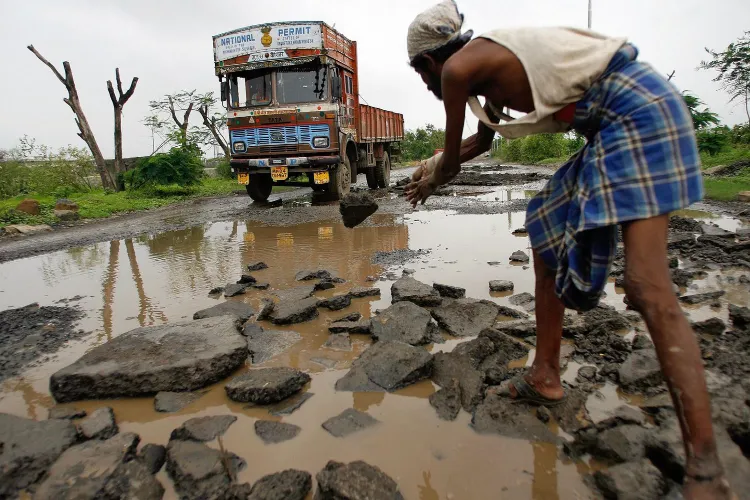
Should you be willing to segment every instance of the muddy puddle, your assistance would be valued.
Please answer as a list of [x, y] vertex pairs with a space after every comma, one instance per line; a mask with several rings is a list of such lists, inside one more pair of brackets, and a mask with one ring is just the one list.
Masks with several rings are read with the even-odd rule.
[[[292, 366], [310, 373], [313, 378], [305, 392], [313, 395], [292, 415], [272, 416], [273, 408], [254, 408], [228, 400], [221, 382], [205, 389], [202, 397], [178, 413], [156, 413], [152, 398], [82, 402], [66, 405], [91, 411], [104, 405], [113, 407], [120, 430], [137, 432], [145, 443], [167, 444], [170, 432], [191, 416], [231, 414], [239, 418], [223, 437], [226, 448], [244, 458], [248, 464], [237, 480], [253, 482], [264, 475], [295, 467], [316, 474], [330, 459], [346, 462], [361, 459], [379, 467], [398, 483], [406, 499], [578, 499], [592, 496], [582, 479], [591, 464], [564, 459], [555, 446], [475, 433], [470, 426], [471, 415], [462, 411], [455, 422], [440, 421], [427, 399], [438, 387], [426, 380], [394, 393], [337, 393], [332, 387], [370, 342], [368, 336], [352, 335], [352, 351], [334, 351], [323, 347], [331, 321], [355, 311], [367, 318], [390, 305], [390, 285], [405, 269], [414, 271], [414, 278], [429, 284], [436, 282], [467, 288], [466, 296], [508, 305], [508, 294], [489, 293], [488, 281], [498, 279], [514, 281], [515, 293], [534, 292], [532, 265], [512, 265], [507, 258], [517, 249], [531, 254], [528, 238], [511, 233], [525, 224], [523, 211], [491, 215], [458, 214], [449, 210], [420, 210], [403, 215], [375, 214], [368, 226], [347, 230], [337, 219], [280, 227], [239, 220], [204, 224], [187, 229], [98, 244], [0, 264], [0, 310], [37, 302], [46, 306], [78, 295], [83, 297], [71, 303], [86, 311], [79, 328], [92, 332], [81, 340], [70, 342], [46, 363], [0, 383], [0, 411], [43, 420], [54, 403], [48, 389], [49, 376], [93, 348], [133, 328], [190, 319], [195, 311], [218, 304], [206, 294], [213, 287], [235, 282], [248, 262], [264, 261], [269, 267], [252, 275], [271, 286], [268, 290], [249, 290], [246, 295], [227, 300], [246, 301], [258, 309], [261, 299], [276, 291], [301, 285], [293, 279], [298, 270], [326, 268], [348, 280], [334, 289], [315, 293], [320, 298], [344, 292], [354, 286], [378, 286], [382, 296], [354, 300], [349, 308], [332, 313], [321, 308], [318, 319], [289, 327], [272, 327], [302, 333], [302, 342], [260, 366]], [[333, 437], [321, 428], [321, 423], [351, 406], [381, 421], [376, 426], [342, 439]], [[589, 410], [594, 421], [604, 420], [616, 406], [639, 403], [608, 382], [590, 399]], [[252, 429], [257, 418], [293, 423], [303, 429], [298, 437], [280, 444], [264, 445]], [[515, 189], [478, 190], [472, 196], [484, 201], [506, 201], [530, 198], [534, 191]], [[425, 249], [413, 259], [386, 265], [372, 264], [375, 253]], [[748, 286], [723, 284], [732, 301], [750, 303]], [[604, 302], [622, 310], [624, 293], [610, 282]], [[730, 274], [716, 272], [695, 283], [700, 287], [711, 287]], [[691, 320], [718, 315], [707, 306], [689, 308]], [[164, 469], [157, 476], [168, 491], [164, 498], [177, 498]], [[432, 352], [452, 350], [460, 341], [455, 339], [429, 348]], [[569, 362], [563, 379], [573, 381], [581, 364]], [[735, 221], [706, 217], [728, 229]], [[534, 350], [520, 365], [532, 363]]]

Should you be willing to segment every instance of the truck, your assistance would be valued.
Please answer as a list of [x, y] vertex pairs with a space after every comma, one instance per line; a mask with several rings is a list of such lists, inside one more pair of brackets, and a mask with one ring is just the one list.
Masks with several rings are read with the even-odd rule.
[[348, 193], [358, 174], [364, 174], [371, 190], [389, 186], [391, 163], [398, 161], [404, 133], [404, 115], [360, 103], [358, 71], [357, 44], [322, 21], [261, 24], [238, 29], [213, 36], [215, 72], [220, 84], [222, 101], [227, 111], [231, 169], [239, 184], [245, 185], [248, 194], [254, 201], [265, 202], [276, 185], [310, 186], [315, 192], [328, 192], [333, 199], [339, 199]]

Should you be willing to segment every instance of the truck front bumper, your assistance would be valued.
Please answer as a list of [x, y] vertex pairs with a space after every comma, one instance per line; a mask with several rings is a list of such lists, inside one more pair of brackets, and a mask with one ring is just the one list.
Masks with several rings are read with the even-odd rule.
[[341, 157], [337, 155], [335, 156], [317, 156], [305, 157], [273, 158], [231, 159], [229, 164], [234, 171], [269, 172], [272, 167], [287, 167], [290, 172], [305, 172], [312, 171], [321, 166], [320, 170], [326, 170], [332, 165], [336, 165], [341, 162]]

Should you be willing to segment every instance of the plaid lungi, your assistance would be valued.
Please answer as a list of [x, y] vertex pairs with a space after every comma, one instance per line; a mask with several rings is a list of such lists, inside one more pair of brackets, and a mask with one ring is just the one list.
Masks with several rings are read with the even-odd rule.
[[625, 45], [616, 53], [605, 72], [592, 86], [577, 105], [573, 128], [588, 137], [587, 144], [555, 173], [549, 182], [528, 204], [526, 223], [532, 246], [547, 267], [556, 271], [556, 292], [567, 308], [585, 311], [597, 306], [607, 281], [617, 246], [617, 224], [650, 218], [684, 208], [701, 199], [703, 192], [700, 162], [691, 116], [679, 92], [649, 65], [636, 61], [638, 52], [633, 45]]

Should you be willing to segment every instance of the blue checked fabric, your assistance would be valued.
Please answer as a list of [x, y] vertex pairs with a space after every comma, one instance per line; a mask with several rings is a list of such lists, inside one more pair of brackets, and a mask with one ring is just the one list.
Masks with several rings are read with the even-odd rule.
[[556, 292], [567, 308], [585, 311], [596, 307], [606, 284], [617, 247], [617, 225], [631, 221], [650, 218], [684, 208], [703, 198], [703, 189], [700, 162], [691, 116], [679, 92], [648, 64], [637, 61], [638, 50], [628, 43], [616, 53], [605, 72], [586, 93], [577, 105], [573, 128], [588, 137], [587, 144], [555, 173], [549, 182], [528, 204], [526, 223], [532, 246], [547, 267], [556, 271]]

